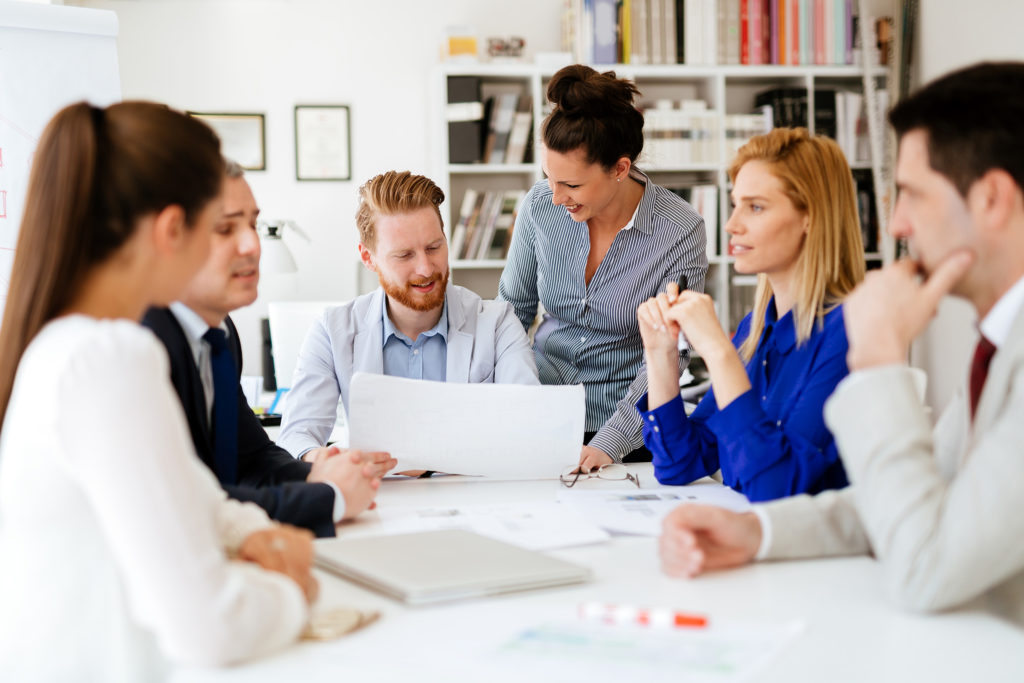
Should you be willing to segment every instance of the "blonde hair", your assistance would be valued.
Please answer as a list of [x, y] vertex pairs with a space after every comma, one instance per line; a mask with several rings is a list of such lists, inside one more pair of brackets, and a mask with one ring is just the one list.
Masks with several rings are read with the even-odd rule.
[[440, 222], [443, 230], [444, 224], [439, 208], [445, 197], [444, 192], [430, 179], [421, 175], [415, 175], [408, 171], [389, 171], [372, 178], [359, 188], [359, 204], [356, 214], [356, 223], [362, 244], [372, 250], [376, 245], [376, 217], [383, 215], [392, 215], [408, 213], [424, 207], [432, 207]]
[[[764, 135], [754, 137], [740, 149], [728, 172], [732, 182], [745, 163], [756, 160], [767, 164], [770, 172], [783, 183], [785, 193], [798, 211], [806, 214], [809, 226], [795, 267], [793, 312], [798, 346], [806, 341], [825, 314], [841, 302], [864, 277], [865, 267], [861, 234], [851, 170], [841, 150], [834, 140], [821, 136], [811, 136], [806, 128], [778, 128]], [[739, 350], [744, 361], [749, 361], [757, 347], [764, 328], [764, 316], [773, 293], [768, 277], [762, 273], [758, 278], [755, 302], [749, 333]]]

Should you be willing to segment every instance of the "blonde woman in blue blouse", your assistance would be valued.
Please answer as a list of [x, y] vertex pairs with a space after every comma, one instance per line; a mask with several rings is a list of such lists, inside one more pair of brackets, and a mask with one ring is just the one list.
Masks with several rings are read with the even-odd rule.
[[[661, 483], [684, 484], [720, 471], [724, 483], [757, 501], [842, 487], [848, 483], [834, 440], [823, 420], [823, 403], [848, 372], [846, 357], [848, 349], [840, 302], [863, 279], [865, 266], [851, 171], [837, 143], [825, 137], [811, 137], [805, 129], [776, 129], [745, 144], [730, 167], [734, 209], [726, 226], [737, 273], [759, 274], [754, 311], [743, 319], [731, 343], [718, 320], [709, 296], [668, 286], [667, 291], [639, 306], [637, 313], [645, 350], [649, 389], [636, 405], [643, 418], [645, 442], [652, 453], [656, 476]], [[686, 416], [679, 393], [679, 373], [673, 361], [680, 329], [707, 365], [713, 386], [690, 417]]]

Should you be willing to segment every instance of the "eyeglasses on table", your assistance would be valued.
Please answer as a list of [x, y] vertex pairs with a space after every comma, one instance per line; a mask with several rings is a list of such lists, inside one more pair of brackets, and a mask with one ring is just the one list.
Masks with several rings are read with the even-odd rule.
[[638, 476], [630, 473], [626, 465], [618, 463], [609, 463], [592, 470], [588, 473], [580, 472], [578, 466], [570, 466], [559, 477], [562, 484], [568, 488], [572, 487], [581, 479], [597, 478], [609, 481], [630, 481], [640, 488]]

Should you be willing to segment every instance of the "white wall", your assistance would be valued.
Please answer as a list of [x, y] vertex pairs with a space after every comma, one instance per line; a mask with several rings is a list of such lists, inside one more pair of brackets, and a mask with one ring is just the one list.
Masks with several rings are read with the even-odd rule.
[[[973, 0], [967, 3], [956, 0], [921, 0], [919, 38], [916, 53], [918, 83], [923, 83], [953, 69], [986, 59], [1024, 59], [1024, 43], [1021, 39], [1020, 27], [1024, 24], [1024, 3], [1019, 0]], [[929, 376], [928, 400], [936, 416], [958, 387], [966, 381], [970, 358], [977, 340], [974, 309], [961, 300], [949, 298], [941, 305], [939, 314], [914, 350], [914, 364], [926, 369]]]
[[[429, 174], [435, 170], [430, 122], [432, 102], [430, 70], [437, 61], [439, 39], [446, 24], [472, 24], [480, 35], [521, 35], [527, 39], [528, 52], [558, 50], [562, 0], [373, 0], [66, 0], [66, 4], [114, 9], [121, 23], [119, 46], [124, 97], [148, 97], [186, 109], [265, 112], [267, 116], [267, 171], [248, 174], [265, 216], [294, 218], [312, 236], [312, 244], [288, 238], [301, 270], [297, 276], [265, 276], [260, 302], [235, 315], [243, 336], [247, 373], [259, 374], [258, 316], [265, 314], [266, 299], [344, 299], [355, 295], [357, 272], [354, 229], [355, 191], [360, 181], [389, 168], [405, 168]], [[921, 0], [918, 41], [914, 49], [918, 84], [951, 69], [983, 59], [1024, 57], [1019, 27], [1024, 24], [1024, 3], [1019, 0]], [[338, 103], [352, 106], [353, 182], [299, 183], [294, 180], [293, 106], [298, 103]], [[962, 380], [975, 339], [972, 310], [961, 301], [947, 301], [914, 354], [915, 363], [930, 372], [929, 401], [938, 412]], [[888, 0], [871, 0], [873, 12]]]
[[[372, 175], [388, 169], [406, 169], [431, 175], [436, 167], [431, 118], [435, 104], [431, 76], [446, 25], [472, 25], [480, 36], [523, 36], [529, 59], [536, 51], [556, 51], [560, 46], [562, 0], [524, 0], [493, 2], [474, 0], [97, 0], [66, 1], [71, 4], [115, 10], [120, 22], [119, 54], [124, 98], [151, 98], [185, 110], [266, 113], [267, 171], [246, 174], [266, 217], [294, 219], [313, 239], [309, 245], [293, 235], [287, 239], [301, 271], [295, 276], [264, 276], [258, 304], [233, 315], [243, 338], [247, 374], [260, 374], [258, 318], [266, 313], [266, 299], [337, 300], [356, 295], [357, 237], [353, 222], [357, 186]], [[296, 182], [294, 175], [293, 106], [301, 103], [351, 105], [353, 182]]]

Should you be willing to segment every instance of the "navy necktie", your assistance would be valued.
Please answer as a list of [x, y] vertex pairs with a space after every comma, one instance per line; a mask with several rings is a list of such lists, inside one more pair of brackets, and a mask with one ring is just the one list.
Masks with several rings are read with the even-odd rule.
[[213, 413], [212, 418], [216, 475], [223, 485], [233, 485], [237, 483], [238, 380], [234, 360], [227, 346], [227, 335], [222, 329], [211, 328], [203, 335], [203, 339], [211, 346], [211, 363], [214, 387]]

